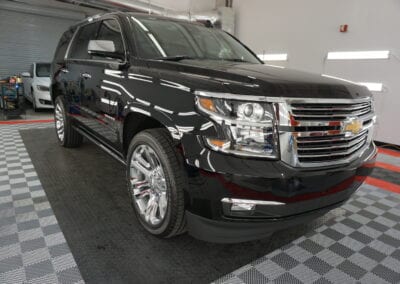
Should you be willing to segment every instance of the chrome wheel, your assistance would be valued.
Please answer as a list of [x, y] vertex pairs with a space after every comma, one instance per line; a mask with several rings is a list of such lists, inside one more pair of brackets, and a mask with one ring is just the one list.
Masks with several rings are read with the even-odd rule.
[[132, 196], [140, 215], [145, 222], [153, 226], [159, 225], [164, 219], [166, 214], [168, 202], [167, 195], [167, 186], [164, 171], [160, 161], [154, 150], [149, 145], [141, 144], [134, 149], [130, 163], [129, 175]]
[[64, 121], [63, 110], [59, 103], [56, 104], [55, 113], [55, 123], [56, 127], [57, 135], [60, 141], [64, 141]]

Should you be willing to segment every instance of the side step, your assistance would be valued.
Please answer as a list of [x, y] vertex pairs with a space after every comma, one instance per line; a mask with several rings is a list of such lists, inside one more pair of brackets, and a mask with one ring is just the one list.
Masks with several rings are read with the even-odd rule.
[[79, 133], [96, 145], [99, 147], [115, 159], [124, 165], [126, 165], [126, 161], [119, 155], [109, 148], [100, 142], [90, 134], [83, 130], [78, 127], [74, 127], [76, 126], [72, 127]]

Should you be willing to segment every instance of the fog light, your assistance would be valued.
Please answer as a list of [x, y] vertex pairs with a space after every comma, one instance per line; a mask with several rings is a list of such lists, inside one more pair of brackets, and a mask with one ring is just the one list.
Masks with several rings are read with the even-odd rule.
[[285, 203], [276, 201], [253, 200], [242, 199], [230, 198], [224, 198], [220, 201], [223, 203], [232, 205], [230, 207], [231, 212], [232, 211], [253, 211], [255, 210], [257, 205], [264, 206], [276, 206], [285, 205]]
[[243, 203], [233, 203], [231, 206], [231, 211], [252, 211], [254, 210], [256, 205], [255, 204]]

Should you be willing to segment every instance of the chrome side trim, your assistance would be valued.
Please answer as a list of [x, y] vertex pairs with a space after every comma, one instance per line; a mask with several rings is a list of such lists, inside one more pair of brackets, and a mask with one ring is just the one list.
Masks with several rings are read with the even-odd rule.
[[255, 200], [240, 199], [232, 198], [224, 198], [220, 201], [223, 203], [234, 204], [246, 204], [257, 205], [274, 206], [285, 205], [286, 203], [274, 201]]

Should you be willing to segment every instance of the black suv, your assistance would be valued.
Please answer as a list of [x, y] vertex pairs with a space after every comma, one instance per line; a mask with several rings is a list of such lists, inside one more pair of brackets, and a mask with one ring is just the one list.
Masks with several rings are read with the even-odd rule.
[[62, 35], [52, 65], [51, 95], [54, 102], [56, 131], [60, 144], [65, 147], [78, 147], [85, 137], [98, 145], [126, 166], [128, 192], [138, 219], [148, 232], [161, 237], [170, 237], [187, 231], [196, 238], [217, 242], [237, 242], [265, 237], [277, 230], [313, 219], [340, 205], [354, 193], [371, 171], [377, 153], [372, 138], [375, 117], [370, 92], [364, 87], [340, 80], [266, 65], [250, 50], [231, 35], [207, 25], [150, 15], [118, 12], [90, 18], [73, 26]]

